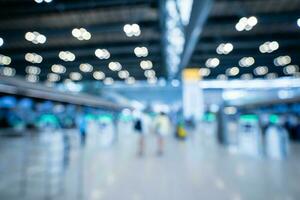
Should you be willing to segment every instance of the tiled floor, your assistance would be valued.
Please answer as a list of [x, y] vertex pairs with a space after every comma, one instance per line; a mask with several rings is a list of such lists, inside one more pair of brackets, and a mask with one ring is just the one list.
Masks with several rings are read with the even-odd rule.
[[17, 138], [0, 137], [0, 199], [7, 200], [33, 200], [48, 199], [71, 200], [79, 199], [90, 200], [167, 200], [258, 200], [295, 200], [300, 198], [300, 148], [296, 144], [292, 148], [292, 153], [286, 161], [275, 161], [245, 157], [217, 145], [210, 140], [196, 137], [192, 140], [184, 142], [179, 142], [172, 138], [167, 138], [164, 156], [156, 156], [156, 142], [154, 136], [146, 137], [147, 149], [145, 156], [141, 157], [136, 156], [137, 144], [137, 135], [121, 133], [116, 143], [110, 147], [101, 147], [97, 141], [99, 139], [96, 135], [90, 136], [84, 149], [80, 148], [77, 133], [73, 131], [63, 131], [67, 138], [58, 133], [44, 134], [40, 136]]

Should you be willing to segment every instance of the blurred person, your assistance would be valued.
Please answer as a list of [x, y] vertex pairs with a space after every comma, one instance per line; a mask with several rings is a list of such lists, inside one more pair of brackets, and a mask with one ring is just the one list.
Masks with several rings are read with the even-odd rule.
[[82, 113], [80, 109], [79, 110], [76, 117], [76, 121], [77, 129], [79, 129], [80, 135], [80, 140], [81, 146], [85, 146], [86, 138], [87, 121], [85, 115], [85, 114], [83, 111]]
[[144, 145], [145, 141], [144, 143], [144, 137], [142, 125], [142, 121], [140, 117], [139, 116], [135, 122], [134, 127], [135, 131], [139, 134], [139, 146], [138, 155], [141, 156], [144, 154], [144, 147], [145, 143]]
[[155, 132], [157, 136], [158, 148], [157, 154], [160, 155], [164, 154], [163, 153], [164, 147], [164, 137], [169, 134], [170, 130], [170, 121], [167, 115], [163, 112], [160, 113], [160, 114], [156, 116], [154, 120], [155, 128]]

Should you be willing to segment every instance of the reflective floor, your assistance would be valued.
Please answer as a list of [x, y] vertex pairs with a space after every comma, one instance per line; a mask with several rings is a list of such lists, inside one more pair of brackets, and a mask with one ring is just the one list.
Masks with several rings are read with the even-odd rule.
[[27, 199], [33, 200], [38, 199], [91, 200], [104, 199], [109, 200], [113, 199], [132, 200], [164, 200], [168, 199], [177, 200], [185, 199], [190, 200], [208, 199], [217, 200], [264, 200], [268, 199], [277, 200], [295, 200], [300, 198], [300, 146], [292, 145], [291, 154], [287, 160], [277, 161], [247, 157], [240, 155], [236, 152], [217, 145], [210, 139], [197, 135], [185, 142], [180, 142], [172, 138], [166, 138], [165, 154], [161, 156], [156, 155], [156, 142], [155, 137], [150, 135], [146, 137], [146, 154], [142, 157], [136, 156], [138, 135], [129, 133], [120, 133], [113, 146], [103, 145], [97, 135], [90, 135], [86, 142], [85, 148], [80, 147], [78, 134], [75, 130], [63, 131], [39, 134], [33, 133], [25, 137], [0, 137], [0, 199]]

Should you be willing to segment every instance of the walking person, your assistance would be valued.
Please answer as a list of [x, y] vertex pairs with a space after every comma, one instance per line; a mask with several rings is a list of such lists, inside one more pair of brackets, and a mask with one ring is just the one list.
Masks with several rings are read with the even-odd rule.
[[157, 138], [158, 148], [157, 153], [158, 155], [162, 155], [164, 151], [164, 140], [165, 136], [169, 134], [170, 130], [170, 121], [167, 115], [163, 112], [162, 112], [158, 115], [157, 115], [154, 121], [155, 127], [155, 131]]
[[140, 117], [135, 121], [135, 123], [134, 127], [135, 131], [139, 134], [139, 143], [138, 154], [139, 156], [143, 156], [144, 154], [144, 137], [142, 125], [142, 121]]

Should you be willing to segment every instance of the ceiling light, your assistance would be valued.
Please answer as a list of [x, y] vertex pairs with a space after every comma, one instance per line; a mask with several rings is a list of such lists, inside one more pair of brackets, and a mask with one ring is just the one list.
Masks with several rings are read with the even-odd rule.
[[58, 74], [62, 74], [66, 72], [66, 68], [62, 65], [58, 64], [53, 64], [51, 67], [51, 71]]
[[127, 77], [129, 78], [125, 79], [125, 83], [128, 84], [134, 84], [135, 82], [135, 78], [133, 77]]
[[233, 45], [230, 43], [222, 43], [217, 47], [216, 52], [219, 54], [225, 54], [225, 55], [230, 53], [233, 49]]
[[153, 67], [153, 63], [149, 60], [144, 60], [140, 62], [140, 67], [145, 70], [150, 69]]
[[237, 67], [233, 67], [231, 68], [230, 68], [226, 70], [226, 74], [229, 76], [235, 76], [239, 74], [239, 68]]
[[156, 84], [157, 82], [157, 78], [155, 77], [150, 77], [152, 78], [147, 78], [147, 82], [150, 84]]
[[81, 65], [80, 63], [79, 69], [83, 72], [87, 73], [88, 72], [92, 72], [93, 70], [93, 66], [87, 63], [82, 63]]
[[11, 58], [9, 56], [1, 55], [0, 53], [0, 65], [10, 65], [11, 61]]
[[176, 79], [174, 79], [171, 81], [171, 85], [174, 87], [179, 87], [180, 85], [180, 81]]
[[47, 80], [50, 82], [56, 82], [60, 80], [60, 76], [57, 74], [53, 73], [49, 73], [47, 76]]
[[0, 47], [3, 46], [4, 42], [3, 38], [0, 37]]
[[253, 78], [253, 75], [249, 73], [245, 73], [247, 74], [242, 74], [240, 78], [244, 80], [249, 80]]
[[0, 74], [6, 76], [14, 76], [16, 72], [17, 71], [13, 68], [9, 67], [1, 67], [0, 70]]
[[219, 74], [217, 77], [218, 80], [227, 80], [229, 78], [224, 74]]
[[114, 82], [113, 78], [109, 77], [108, 77], [104, 79], [103, 83], [106, 85], [112, 85]]
[[134, 52], [137, 57], [147, 57], [148, 55], [148, 49], [145, 47], [136, 47], [134, 50]]
[[267, 79], [274, 79], [278, 77], [279, 76], [275, 73], [270, 73], [265, 76]]
[[259, 66], [254, 69], [254, 74], [258, 76], [267, 74], [268, 72], [268, 68], [265, 66]]
[[33, 66], [28, 66], [25, 68], [25, 72], [28, 74], [35, 75], [39, 75], [41, 73], [41, 69], [39, 67]]
[[37, 3], [43, 3], [43, 2], [47, 3], [51, 3], [53, 1], [51, 0], [33, 0]]
[[124, 24], [123, 30], [128, 37], [137, 36], [138, 36], [142, 33], [141, 32], [140, 28], [138, 24], [126, 24], [125, 26]]
[[146, 70], [144, 73], [145, 77], [150, 78], [156, 77], [155, 76], [156, 74], [154, 70]]
[[217, 58], [211, 58], [207, 59], [205, 64], [207, 68], [208, 67], [213, 68], [217, 67], [220, 63], [220, 60]]
[[300, 17], [297, 21], [297, 24], [299, 28], [300, 26]]
[[122, 79], [125, 79], [129, 77], [130, 75], [128, 71], [126, 70], [122, 70], [118, 72], [118, 76]]
[[103, 72], [99, 71], [95, 71], [93, 74], [93, 77], [97, 80], [103, 80], [105, 78], [105, 74]]
[[78, 72], [71, 72], [69, 75], [70, 79], [74, 81], [78, 81], [82, 79], [82, 75]]
[[287, 56], [280, 56], [274, 59], [274, 65], [277, 66], [283, 66], [287, 65], [291, 63], [291, 57], [286, 55]]
[[258, 22], [257, 18], [254, 16], [252, 16], [248, 18], [244, 17], [240, 19], [238, 23], [237, 23], [235, 27], [237, 31], [244, 31], [244, 30], [248, 31], [252, 29]]
[[100, 59], [109, 59], [110, 58], [110, 54], [108, 50], [106, 49], [96, 49], [95, 52], [96, 57], [98, 57]]
[[211, 72], [210, 69], [206, 68], [200, 68], [199, 71], [200, 76], [206, 77], [210, 75]]
[[91, 35], [90, 32], [89, 32], [84, 28], [74, 28], [72, 31], [72, 35], [79, 40], [89, 40], [91, 39]]
[[76, 57], [75, 56], [72, 52], [68, 51], [60, 51], [59, 54], [59, 58], [64, 61], [66, 62], [70, 62], [74, 61]]
[[252, 66], [255, 62], [255, 59], [252, 57], [242, 57], [244, 58], [240, 59], [239, 64], [241, 67], [248, 67]]
[[122, 68], [121, 64], [118, 62], [110, 62], [108, 66], [110, 70], [115, 71], [120, 71]]
[[284, 74], [289, 75], [291, 75], [299, 71], [299, 66], [297, 65], [289, 65], [283, 68], [283, 70]]
[[40, 54], [32, 53], [26, 53], [25, 56], [25, 60], [32, 63], [37, 64], [41, 63], [43, 60], [42, 56], [38, 55]]
[[33, 82], [38, 82], [39, 81], [39, 77], [37, 75], [31, 74], [27, 74], [29, 75], [25, 75], [27, 76], [25, 77], [27, 81], [31, 82], [35, 83]]
[[276, 41], [268, 42], [270, 41], [266, 42], [261, 45], [260, 45], [259, 49], [261, 53], [271, 53], [276, 50], [278, 50], [279, 47], [279, 43]]
[[35, 32], [28, 32], [25, 34], [25, 38], [26, 40], [31, 42], [35, 44], [43, 44], [45, 43], [47, 39], [46, 40], [46, 36], [43, 36], [45, 35], [38, 33], [40, 32], [33, 31]]

